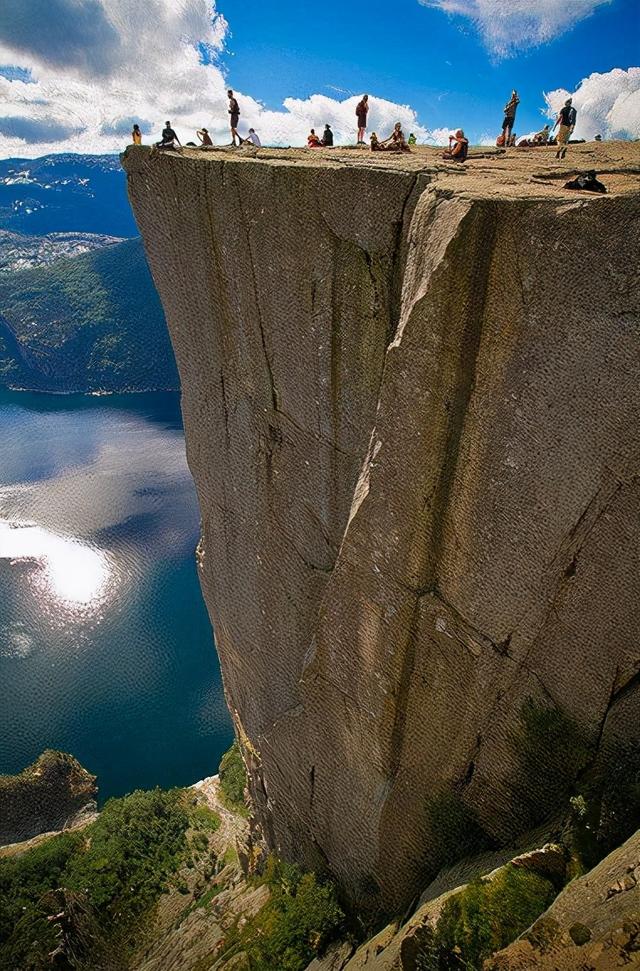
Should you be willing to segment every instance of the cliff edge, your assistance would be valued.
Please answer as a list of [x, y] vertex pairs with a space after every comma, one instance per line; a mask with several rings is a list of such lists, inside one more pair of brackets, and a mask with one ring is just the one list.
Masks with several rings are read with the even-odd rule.
[[[250, 774], [253, 801], [270, 844], [281, 854], [312, 866], [328, 865], [358, 907], [396, 911], [438, 870], [453, 827], [463, 825], [484, 846], [502, 844], [557, 809], [578, 776], [638, 750], [640, 727], [640, 401], [639, 380], [640, 154], [631, 143], [574, 146], [563, 164], [538, 148], [448, 166], [429, 148], [401, 158], [354, 151], [252, 150], [168, 153], [129, 148], [123, 159], [132, 204], [168, 321], [181, 376], [188, 457], [202, 509], [200, 576], [216, 635], [227, 695]], [[577, 169], [596, 168], [611, 191], [602, 198], [561, 188]]]

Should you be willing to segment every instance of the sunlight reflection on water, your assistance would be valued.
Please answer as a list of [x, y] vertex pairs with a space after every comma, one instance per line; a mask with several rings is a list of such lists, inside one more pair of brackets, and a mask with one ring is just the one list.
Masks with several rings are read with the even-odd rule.
[[102, 797], [143, 786], [187, 784], [214, 771], [231, 735], [210, 627], [197, 582], [194, 552], [199, 530], [199, 513], [186, 461], [177, 395], [147, 395], [93, 399], [0, 391], [0, 772], [18, 772], [48, 746], [72, 752], [98, 777]]
[[85, 608], [92, 605], [97, 608], [104, 599], [112, 577], [107, 557], [104, 553], [71, 539], [56, 534], [35, 524], [16, 523], [0, 520], [0, 559], [10, 559], [14, 564], [25, 560], [37, 564], [36, 582], [43, 593], [47, 592], [70, 607], [75, 605]]

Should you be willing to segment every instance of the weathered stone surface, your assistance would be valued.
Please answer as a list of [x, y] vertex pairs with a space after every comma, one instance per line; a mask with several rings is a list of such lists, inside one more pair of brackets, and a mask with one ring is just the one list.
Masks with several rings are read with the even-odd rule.
[[308, 966], [306, 971], [342, 971], [351, 955], [353, 951], [353, 946], [347, 942], [342, 943], [338, 943], [330, 947], [324, 955], [313, 960]]
[[621, 967], [640, 967], [640, 831], [585, 876], [570, 883], [536, 924], [517, 941], [485, 963], [485, 971], [527, 971], [533, 967], [542, 971], [575, 971], [583, 968], [592, 971], [606, 971]]
[[567, 855], [565, 850], [557, 844], [546, 844], [541, 848], [529, 851], [516, 857], [511, 861], [514, 866], [530, 870], [551, 880], [556, 886], [564, 884], [566, 873]]
[[[181, 374], [187, 447], [202, 510], [201, 580], [215, 629], [229, 702], [250, 770], [252, 795], [269, 843], [283, 855], [309, 865], [328, 864], [358, 906], [391, 910], [404, 906], [435, 867], [438, 849], [424, 811], [428, 799], [452, 786], [495, 842], [507, 842], [528, 825], [513, 738], [522, 704], [531, 695], [563, 709], [596, 744], [626, 729], [614, 712], [638, 693], [640, 561], [640, 421], [638, 266], [640, 258], [637, 146], [608, 143], [575, 148], [564, 166], [535, 151], [473, 161], [453, 171], [426, 149], [401, 159], [337, 151], [311, 157], [302, 151], [125, 153], [129, 192], [169, 324]], [[611, 195], [596, 199], [561, 189], [571, 164], [607, 169]]]
[[95, 798], [97, 794], [96, 777], [87, 772], [73, 756], [48, 749], [31, 765], [15, 776], [0, 775], [0, 845], [16, 843], [32, 839], [40, 834], [70, 828], [86, 819], [93, 818], [96, 810]]

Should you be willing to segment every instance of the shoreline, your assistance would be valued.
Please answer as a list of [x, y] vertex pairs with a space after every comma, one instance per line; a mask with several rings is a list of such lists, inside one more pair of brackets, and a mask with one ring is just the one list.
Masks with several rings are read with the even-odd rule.
[[119, 390], [75, 390], [65, 391], [41, 389], [20, 388], [5, 386], [0, 386], [0, 392], [52, 395], [63, 397], [68, 396], [99, 397], [109, 397], [118, 395], [157, 394], [181, 394], [181, 388], [159, 388]]

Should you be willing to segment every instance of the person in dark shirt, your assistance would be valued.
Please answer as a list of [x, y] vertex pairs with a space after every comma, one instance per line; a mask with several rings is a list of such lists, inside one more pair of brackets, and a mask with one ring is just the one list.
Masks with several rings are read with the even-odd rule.
[[511, 138], [515, 122], [517, 107], [520, 100], [516, 91], [514, 88], [510, 99], [504, 107], [504, 117], [502, 125], [502, 131], [504, 139], [504, 145], [508, 147], [511, 143]]
[[567, 145], [575, 127], [577, 115], [576, 109], [572, 105], [572, 99], [570, 98], [565, 101], [564, 106], [559, 112], [552, 130], [558, 126], [556, 159], [562, 159], [566, 156]]
[[369, 108], [368, 101], [368, 94], [364, 94], [356, 107], [356, 114], [358, 122], [358, 129], [357, 144], [364, 144], [367, 122], [367, 116]]
[[165, 127], [162, 132], [162, 138], [160, 142], [156, 143], [156, 148], [167, 149], [174, 149], [176, 141], [179, 146], [181, 146], [179, 138], [171, 126], [170, 120], [165, 122]]
[[[240, 144], [241, 142], [237, 129], [239, 123], [240, 111], [237, 99], [234, 96], [233, 89], [228, 89], [227, 94], [229, 99], [228, 106], [228, 111], [230, 118], [230, 127], [232, 139], [232, 145]], [[235, 142], [237, 138], [239, 142]]]
[[564, 186], [565, 189], [603, 193], [607, 192], [606, 186], [597, 179], [597, 174], [595, 170], [591, 170], [578, 176], [573, 180], [568, 181]]
[[462, 129], [459, 129], [449, 136], [449, 149], [443, 153], [443, 159], [459, 162], [465, 162], [468, 154], [468, 141]]
[[326, 123], [322, 139], [322, 145], [326, 147], [333, 147], [334, 143], [334, 139], [332, 130], [329, 124]]

